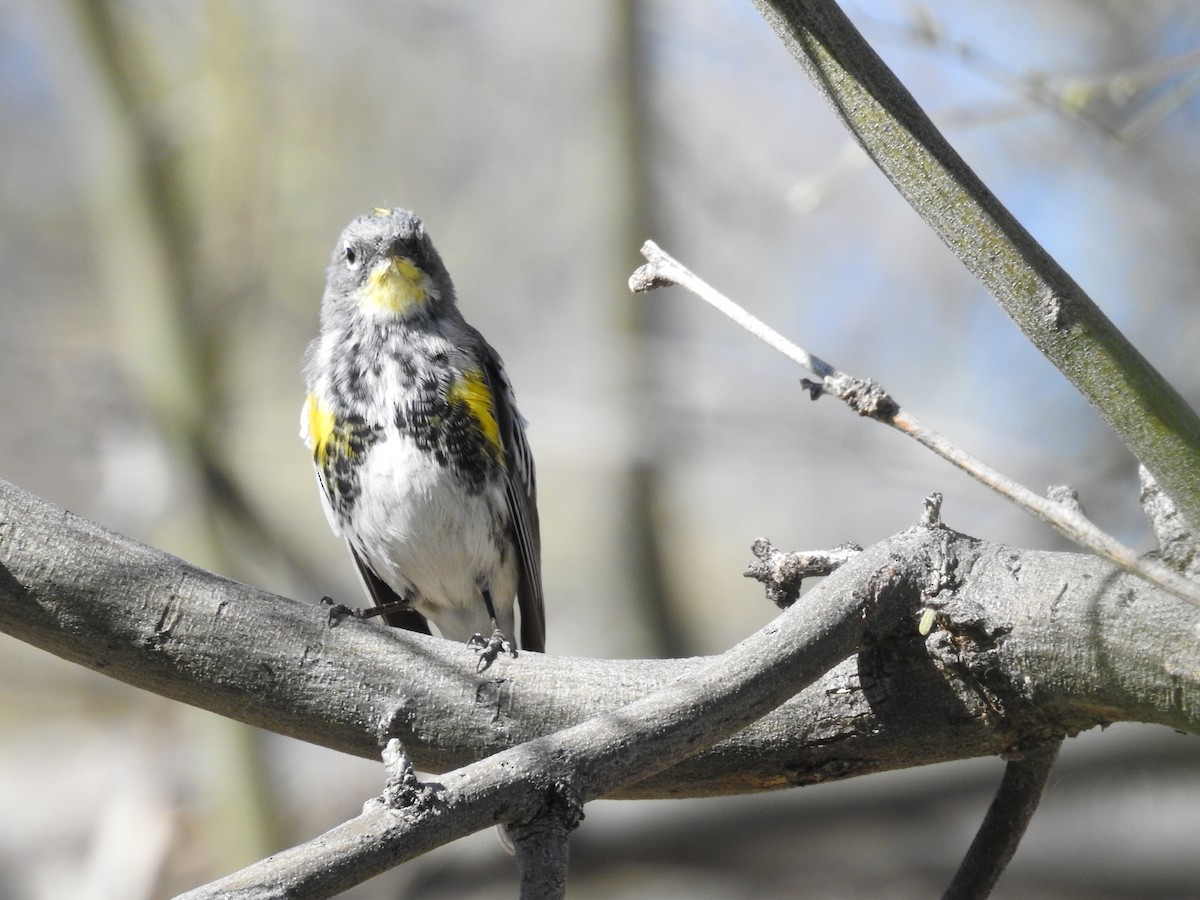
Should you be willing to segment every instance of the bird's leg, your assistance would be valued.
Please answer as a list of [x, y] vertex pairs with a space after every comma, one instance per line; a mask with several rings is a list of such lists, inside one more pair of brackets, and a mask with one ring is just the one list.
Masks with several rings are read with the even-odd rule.
[[407, 600], [390, 601], [385, 603], [367, 608], [351, 607], [337, 602], [331, 597], [325, 596], [321, 598], [321, 603], [330, 607], [329, 614], [329, 624], [334, 627], [346, 618], [368, 619], [373, 617], [412, 610], [411, 603]]
[[468, 645], [476, 649], [479, 653], [479, 663], [476, 671], [484, 671], [493, 663], [500, 653], [506, 653], [514, 657], [518, 656], [514, 646], [508, 640], [500, 628], [489, 588], [481, 586], [480, 590], [493, 630], [490, 638], [485, 638], [480, 634], [476, 634], [468, 641]]
[[354, 615], [359, 618], [365, 619], [390, 613], [411, 610], [411, 604], [406, 600], [400, 600], [398, 601], [390, 601], [382, 604], [367, 608], [358, 608], [354, 610]]

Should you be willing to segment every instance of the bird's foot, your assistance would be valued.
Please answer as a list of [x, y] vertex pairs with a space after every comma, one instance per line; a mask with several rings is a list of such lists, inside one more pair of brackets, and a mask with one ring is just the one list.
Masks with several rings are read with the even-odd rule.
[[478, 658], [477, 671], [482, 672], [488, 668], [502, 652], [515, 658], [518, 654], [514, 646], [505, 636], [502, 631], [497, 628], [493, 632], [489, 639], [480, 634], [475, 634], [468, 642], [468, 646], [478, 651]]
[[360, 616], [362, 611], [337, 602], [331, 596], [323, 596], [320, 601], [321, 605], [329, 607], [328, 618], [328, 623], [329, 627], [335, 627], [347, 618]]

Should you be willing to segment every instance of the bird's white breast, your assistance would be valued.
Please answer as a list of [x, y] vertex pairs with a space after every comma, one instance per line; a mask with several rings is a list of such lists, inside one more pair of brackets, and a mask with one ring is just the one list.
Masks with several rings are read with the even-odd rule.
[[371, 447], [362, 461], [361, 491], [342, 530], [371, 568], [401, 596], [413, 599], [416, 610], [432, 620], [447, 639], [466, 640], [476, 633], [489, 634], [491, 628], [481, 594], [482, 588], [489, 587], [502, 631], [512, 634], [514, 597], [517, 580], [515, 554], [506, 537], [497, 540], [496, 530], [505, 528], [507, 511], [501, 488], [497, 487], [471, 494], [448, 469], [436, 464], [410, 437], [393, 431], [381, 442]]

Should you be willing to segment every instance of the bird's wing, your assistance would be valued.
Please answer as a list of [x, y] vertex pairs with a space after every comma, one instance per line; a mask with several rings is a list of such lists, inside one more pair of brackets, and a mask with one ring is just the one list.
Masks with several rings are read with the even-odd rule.
[[517, 597], [520, 614], [520, 648], [543, 653], [545, 647], [545, 629], [543, 595], [540, 562], [540, 529], [536, 498], [536, 483], [533, 457], [525, 433], [525, 423], [516, 408], [514, 392], [497, 353], [480, 337], [486, 380], [493, 399], [494, 410], [504, 450], [506, 502], [510, 513], [517, 552], [519, 569]]

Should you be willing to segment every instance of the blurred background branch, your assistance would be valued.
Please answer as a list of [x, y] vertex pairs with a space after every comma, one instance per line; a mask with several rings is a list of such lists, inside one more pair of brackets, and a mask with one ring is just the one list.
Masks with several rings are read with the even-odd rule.
[[[114, 147], [103, 175], [96, 180], [91, 205], [94, 234], [104, 266], [118, 345], [134, 396], [161, 436], [188, 499], [171, 512], [188, 537], [190, 559], [245, 578], [233, 545], [247, 539], [265, 551], [280, 547], [234, 474], [245, 465], [229, 417], [227, 374], [243, 322], [234, 303], [257, 282], [264, 259], [254, 251], [265, 135], [255, 79], [250, 68], [255, 38], [237, 10], [224, 0], [210, 0], [202, 7], [200, 26], [215, 38], [190, 47], [154, 41], [120, 0], [71, 0], [69, 5], [106, 103]], [[268, 785], [266, 749], [258, 733], [236, 722], [205, 715], [194, 726], [211, 766], [204, 832], [216, 861], [235, 866], [260, 857], [279, 845], [281, 827]], [[172, 101], [180, 77], [198, 87], [183, 117]], [[194, 152], [188, 145], [200, 127], [207, 131], [205, 152]]]

